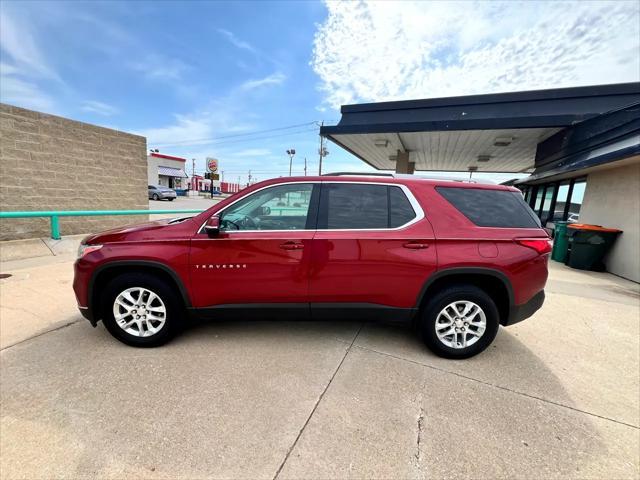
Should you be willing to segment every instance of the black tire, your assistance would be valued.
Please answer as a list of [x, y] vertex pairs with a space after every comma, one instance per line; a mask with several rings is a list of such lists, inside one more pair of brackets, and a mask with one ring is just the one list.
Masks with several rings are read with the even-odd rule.
[[[447, 287], [436, 293], [427, 303], [421, 313], [419, 328], [422, 338], [429, 349], [439, 356], [451, 359], [462, 359], [471, 357], [484, 351], [493, 341], [499, 328], [499, 312], [494, 302], [486, 292], [473, 285], [461, 284]], [[440, 340], [436, 333], [436, 322], [439, 314], [446, 306], [457, 301], [469, 301], [474, 303], [483, 310], [486, 320], [486, 330], [474, 344], [464, 348], [454, 348], [447, 345]]]
[[159, 198], [158, 194], [154, 194], [153, 193], [152, 198], [154, 201], [158, 201], [159, 199]]
[[[168, 341], [178, 332], [182, 317], [184, 317], [184, 309], [180, 300], [169, 285], [165, 282], [153, 276], [142, 273], [127, 273], [118, 276], [109, 282], [104, 290], [102, 297], [101, 307], [103, 323], [107, 329], [115, 338], [128, 345], [139, 347], [154, 347], [162, 345]], [[149, 336], [137, 336], [129, 333], [119, 326], [114, 317], [113, 310], [114, 302], [119, 294], [129, 288], [141, 287], [150, 291], [158, 296], [166, 308], [165, 322], [161, 329]]]
[[171, 201], [175, 200], [175, 197], [169, 197], [168, 200]]

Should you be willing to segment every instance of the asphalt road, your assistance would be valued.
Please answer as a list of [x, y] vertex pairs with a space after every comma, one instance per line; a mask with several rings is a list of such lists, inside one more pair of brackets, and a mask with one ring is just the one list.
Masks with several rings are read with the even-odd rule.
[[160, 349], [134, 349], [116, 342], [101, 325], [94, 329], [77, 313], [71, 287], [71, 260], [63, 257], [4, 263], [0, 270], [13, 276], [0, 281], [0, 403], [0, 478], [436, 478], [639, 478], [640, 295], [638, 285], [607, 274], [578, 272], [553, 263], [546, 305], [533, 318], [499, 333], [494, 346], [476, 358], [455, 362], [436, 358], [405, 328], [354, 322], [229, 322], [198, 325]]

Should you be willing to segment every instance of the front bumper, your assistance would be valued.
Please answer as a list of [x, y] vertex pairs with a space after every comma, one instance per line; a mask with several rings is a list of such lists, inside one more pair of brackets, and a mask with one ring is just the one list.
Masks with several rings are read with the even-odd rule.
[[530, 317], [538, 310], [542, 307], [545, 299], [545, 294], [544, 290], [542, 290], [535, 295], [527, 302], [521, 305], [514, 305], [510, 307], [509, 316], [505, 323], [502, 324], [505, 326], [509, 326], [522, 321]]

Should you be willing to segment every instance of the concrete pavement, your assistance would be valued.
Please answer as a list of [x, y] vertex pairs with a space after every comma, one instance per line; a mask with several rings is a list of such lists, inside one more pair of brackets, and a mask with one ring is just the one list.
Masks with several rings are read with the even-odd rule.
[[493, 347], [476, 358], [455, 362], [434, 357], [406, 328], [350, 322], [224, 322], [195, 326], [163, 348], [148, 350], [129, 348], [112, 339], [101, 324], [95, 330], [76, 312], [71, 285], [71, 258], [55, 257], [46, 260], [3, 263], [0, 270], [13, 276], [0, 281], [0, 399], [0, 477], [7, 478], [470, 478], [639, 478], [640, 435], [640, 295], [638, 285], [607, 274], [578, 272], [552, 262], [546, 306], [531, 319], [499, 332]]

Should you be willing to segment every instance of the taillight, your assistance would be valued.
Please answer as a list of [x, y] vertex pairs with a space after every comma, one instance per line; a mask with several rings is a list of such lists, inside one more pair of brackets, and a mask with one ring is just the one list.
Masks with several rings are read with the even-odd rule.
[[552, 248], [552, 241], [547, 238], [527, 238], [525, 239], [515, 239], [516, 243], [534, 250], [541, 255], [551, 252]]

